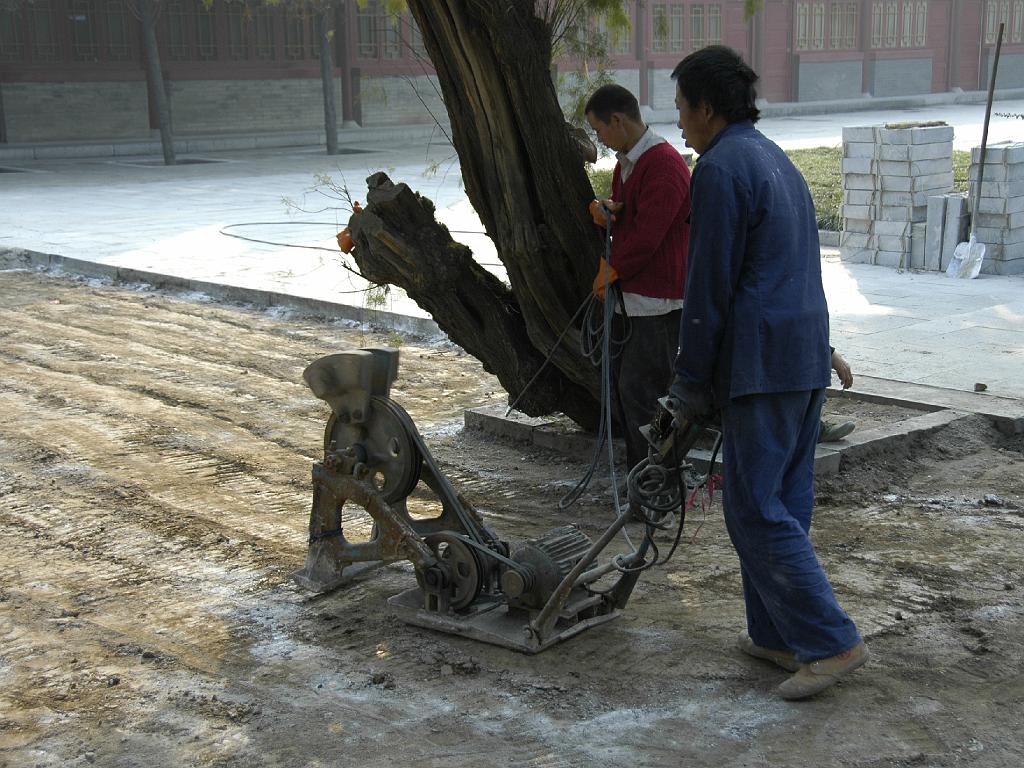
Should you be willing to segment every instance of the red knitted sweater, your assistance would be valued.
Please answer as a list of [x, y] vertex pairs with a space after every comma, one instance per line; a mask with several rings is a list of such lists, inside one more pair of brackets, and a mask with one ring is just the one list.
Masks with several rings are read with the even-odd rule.
[[622, 183], [619, 164], [613, 172], [612, 200], [624, 203], [623, 209], [617, 213], [612, 232], [611, 266], [617, 271], [622, 291], [656, 298], [681, 299], [684, 293], [689, 227], [687, 221], [690, 211], [690, 172], [683, 158], [670, 143], [662, 142], [645, 151], [639, 158], [626, 182]]

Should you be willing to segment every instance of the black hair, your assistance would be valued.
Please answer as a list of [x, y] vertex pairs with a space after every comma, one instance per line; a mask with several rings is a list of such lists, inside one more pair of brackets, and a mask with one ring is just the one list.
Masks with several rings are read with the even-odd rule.
[[758, 76], [736, 51], [726, 46], [714, 45], [695, 51], [682, 60], [674, 69], [671, 76], [676, 81], [678, 91], [694, 109], [703, 101], [711, 107], [716, 115], [720, 115], [729, 123], [749, 120], [756, 123], [761, 114], [755, 104], [757, 96], [754, 85], [758, 80]]
[[609, 123], [613, 113], [622, 113], [632, 120], [639, 123], [642, 119], [638, 102], [636, 98], [628, 89], [616, 84], [610, 84], [599, 87], [589, 98], [584, 109], [584, 114], [592, 114], [603, 123]]

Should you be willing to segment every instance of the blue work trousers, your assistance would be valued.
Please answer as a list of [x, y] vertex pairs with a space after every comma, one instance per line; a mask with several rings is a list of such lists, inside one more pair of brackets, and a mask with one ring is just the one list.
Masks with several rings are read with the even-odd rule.
[[813, 465], [824, 390], [749, 395], [732, 400], [722, 411], [723, 435], [723, 504], [727, 530], [740, 559], [749, 637], [759, 646], [774, 649], [790, 649], [801, 663], [831, 657], [856, 645], [860, 639], [856, 626], [839, 605], [813, 549], [809, 536], [813, 505]]

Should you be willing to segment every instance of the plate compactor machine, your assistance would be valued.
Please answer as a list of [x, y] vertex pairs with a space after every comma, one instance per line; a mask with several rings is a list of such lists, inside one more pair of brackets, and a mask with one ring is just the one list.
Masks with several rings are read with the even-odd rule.
[[[389, 606], [406, 622], [534, 654], [618, 615], [626, 604], [645, 564], [650, 536], [631, 553], [599, 562], [600, 554], [631, 518], [625, 509], [596, 541], [569, 524], [515, 546], [501, 540], [440, 470], [407, 412], [388, 396], [398, 371], [399, 354], [396, 349], [374, 348], [329, 355], [313, 362], [302, 375], [314, 394], [332, 407], [324, 438], [324, 459], [313, 466], [313, 497], [306, 565], [293, 577], [300, 585], [318, 593], [331, 590], [363, 572], [388, 563], [409, 560], [415, 571], [417, 585], [389, 599]], [[700, 429], [679, 430], [663, 399], [660, 414], [645, 432], [654, 447], [646, 465], [659, 488], [648, 488], [647, 500], [659, 498], [664, 509], [678, 504], [684, 495], [666, 477], [687, 465], [684, 460]], [[435, 513], [431, 516], [409, 513], [408, 500], [413, 494]]]

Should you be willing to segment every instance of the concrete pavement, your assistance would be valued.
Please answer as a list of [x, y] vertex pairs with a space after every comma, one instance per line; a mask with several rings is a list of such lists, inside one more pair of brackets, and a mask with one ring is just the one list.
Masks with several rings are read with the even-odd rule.
[[[351, 152], [330, 159], [313, 146], [216, 152], [185, 157], [200, 162], [168, 168], [149, 157], [4, 160], [2, 166], [15, 172], [0, 173], [0, 249], [21, 249], [76, 258], [109, 269], [120, 267], [173, 276], [184, 286], [197, 281], [351, 306], [356, 311], [365, 304], [365, 283], [345, 270], [333, 237], [348, 219], [347, 204], [317, 182], [318, 174], [326, 174], [360, 200], [365, 193], [364, 177], [381, 169], [435, 201], [439, 218], [496, 274], [504, 276], [492, 246], [466, 200], [453, 151], [445, 144], [386, 137], [371, 141], [362, 135], [344, 146]], [[889, 268], [839, 262], [837, 251], [823, 249], [823, 274], [832, 317], [833, 341], [860, 375], [973, 392], [975, 383], [987, 384], [986, 397], [1024, 398], [1024, 278], [984, 276], [972, 281], [957, 281], [940, 274], [896, 272]], [[955, 147], [966, 149], [980, 142], [983, 105], [942, 105], [909, 110], [765, 119], [759, 126], [786, 148], [839, 144], [842, 126], [913, 120], [945, 120], [956, 127]], [[424, 318], [424, 312], [394, 288], [381, 308], [399, 317]], [[1021, 138], [1021, 121], [994, 118], [989, 142]], [[996, 102], [996, 112], [1024, 112], [1024, 101]], [[682, 144], [673, 125], [654, 126], [677, 146]], [[306, 246], [297, 248], [253, 241]]]

